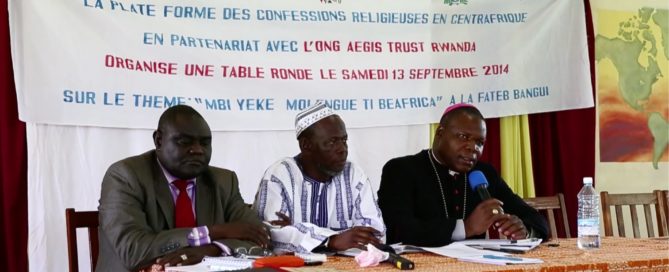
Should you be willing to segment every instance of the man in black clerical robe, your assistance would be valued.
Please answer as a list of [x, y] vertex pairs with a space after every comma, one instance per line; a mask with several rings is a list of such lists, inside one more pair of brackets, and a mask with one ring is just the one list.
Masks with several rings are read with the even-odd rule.
[[[522, 239], [530, 237], [547, 238], [548, 230], [546, 220], [536, 210], [529, 206], [511, 190], [491, 165], [478, 161], [484, 146], [486, 135], [485, 121], [478, 109], [468, 104], [457, 104], [448, 108], [443, 115], [433, 141], [432, 148], [409, 156], [394, 158], [385, 164], [378, 193], [380, 209], [387, 227], [387, 243], [401, 243], [419, 246], [442, 246], [452, 242], [467, 239], [484, 238], [487, 230], [491, 227], [510, 239]], [[478, 193], [470, 188], [468, 176], [474, 170], [482, 171], [487, 180], [491, 199], [482, 200]]]

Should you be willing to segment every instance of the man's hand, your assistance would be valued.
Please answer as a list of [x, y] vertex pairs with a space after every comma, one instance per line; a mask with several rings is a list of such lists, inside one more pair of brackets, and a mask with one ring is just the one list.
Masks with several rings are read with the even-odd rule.
[[496, 199], [492, 198], [479, 203], [479, 204], [468, 218], [464, 220], [465, 227], [465, 231], [466, 237], [469, 237], [482, 234], [486, 232], [489, 227], [495, 222], [501, 221], [506, 216], [503, 212], [503, 209], [501, 208], [502, 202]]
[[237, 239], [250, 241], [264, 248], [268, 248], [270, 243], [270, 235], [264, 225], [253, 224], [245, 222], [236, 222], [232, 223], [220, 224], [208, 226], [210, 233], [211, 240], [226, 239]]
[[156, 259], [156, 265], [163, 267], [170, 266], [185, 265], [189, 265], [198, 263], [202, 261], [205, 256], [221, 256], [221, 249], [212, 243], [208, 245], [195, 247], [188, 247], [180, 249]]
[[514, 215], [505, 214], [503, 218], [495, 223], [495, 224], [500, 234], [502, 234], [513, 240], [522, 239], [526, 239], [528, 232], [524, 224], [521, 219]]
[[371, 227], [366, 227], [358, 226], [350, 229], [339, 234], [330, 237], [329, 239], [328, 248], [337, 251], [341, 251], [346, 250], [352, 248], [358, 248], [366, 251], [366, 245], [370, 243], [374, 245], [380, 244], [382, 242], [375, 236], [380, 234], [377, 230]]
[[269, 222], [273, 225], [277, 225], [282, 227], [293, 224], [291, 218], [284, 214], [280, 212], [276, 212], [275, 214], [281, 219], [277, 220], [274, 220]]

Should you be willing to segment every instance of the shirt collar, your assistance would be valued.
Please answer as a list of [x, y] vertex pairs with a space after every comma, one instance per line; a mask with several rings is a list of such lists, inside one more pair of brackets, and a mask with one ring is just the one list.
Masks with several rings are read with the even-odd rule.
[[457, 177], [460, 173], [449, 169], [449, 171], [448, 169], [450, 175], [454, 177]]
[[[157, 159], [157, 161], [164, 175], [168, 182], [168, 184], [171, 184], [173, 181], [181, 179], [179, 178], [174, 176], [170, 173], [162, 166], [161, 162]], [[188, 183], [193, 183], [195, 182], [195, 178], [191, 178], [193, 179], [187, 179]]]

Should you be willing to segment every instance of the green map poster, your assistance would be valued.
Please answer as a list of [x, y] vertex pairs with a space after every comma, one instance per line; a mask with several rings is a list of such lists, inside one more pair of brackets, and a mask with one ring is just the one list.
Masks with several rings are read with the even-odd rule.
[[669, 11], [666, 4], [653, 7], [644, 7], [639, 2], [639, 7], [634, 9], [602, 9], [594, 10], [595, 46], [595, 55], [597, 75], [597, 103], [599, 119], [599, 152], [600, 162], [648, 162], [648, 169], [658, 169], [658, 164], [669, 162], [669, 152], [669, 117]]

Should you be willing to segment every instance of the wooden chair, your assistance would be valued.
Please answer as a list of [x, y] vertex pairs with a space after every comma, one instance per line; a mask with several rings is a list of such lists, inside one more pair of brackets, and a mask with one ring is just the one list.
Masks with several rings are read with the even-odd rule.
[[526, 203], [540, 212], [545, 212], [549, 223], [550, 231], [550, 235], [551, 239], [557, 239], [558, 237], [554, 210], [561, 209], [561, 215], [565, 232], [566, 238], [571, 238], [569, 226], [567, 217], [567, 213], [563, 193], [559, 193], [553, 196], [541, 197], [528, 198], [524, 199]]
[[604, 228], [606, 236], [614, 236], [612, 227], [611, 206], [615, 207], [616, 220], [617, 222], [618, 236], [622, 237], [626, 237], [625, 228], [625, 224], [623, 216], [623, 206], [629, 206], [630, 213], [632, 221], [632, 225], [634, 238], [640, 238], [639, 227], [639, 220], [637, 214], [637, 205], [643, 205], [644, 214], [645, 218], [648, 237], [656, 237], [653, 226], [653, 218], [651, 215], [650, 205], [654, 205], [656, 213], [655, 218], [657, 225], [657, 229], [659, 236], [663, 236], [667, 235], [666, 204], [665, 206], [666, 199], [658, 189], [650, 193], [611, 194], [606, 191], [600, 193], [601, 199]]
[[79, 272], [78, 261], [78, 255], [76, 229], [79, 228], [88, 228], [90, 253], [91, 271], [94, 271], [97, 263], [99, 246], [98, 248], [98, 228], [99, 224], [98, 219], [98, 211], [81, 211], [77, 212], [72, 208], [67, 208], [65, 214], [66, 220], [68, 252], [69, 272]]

